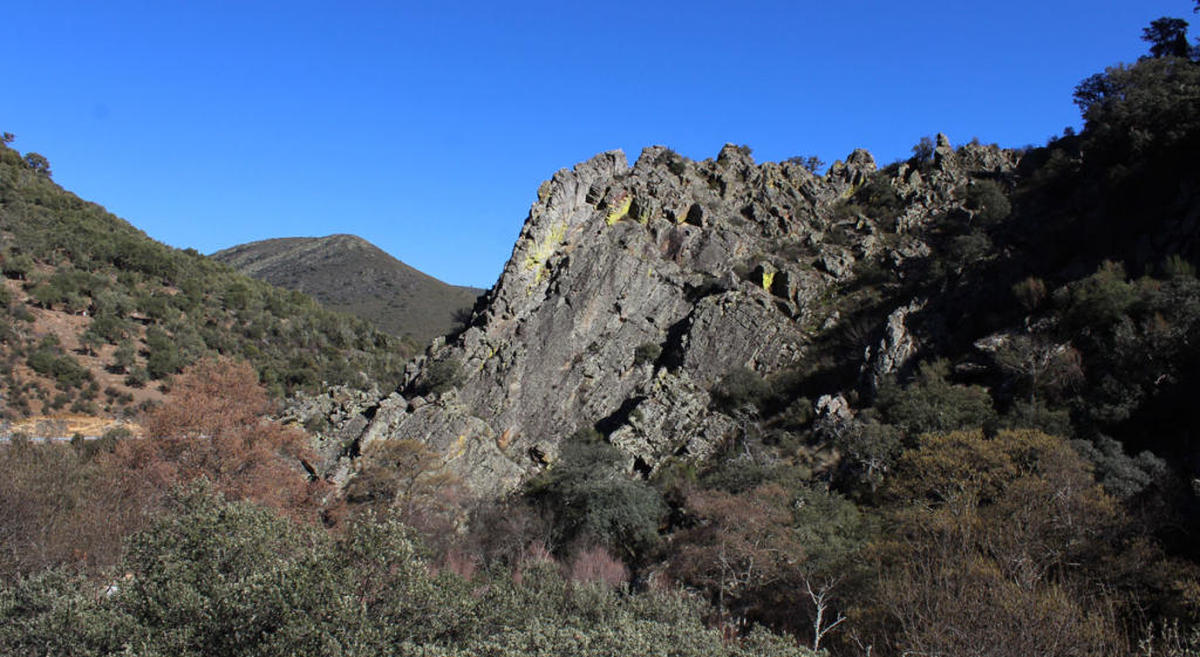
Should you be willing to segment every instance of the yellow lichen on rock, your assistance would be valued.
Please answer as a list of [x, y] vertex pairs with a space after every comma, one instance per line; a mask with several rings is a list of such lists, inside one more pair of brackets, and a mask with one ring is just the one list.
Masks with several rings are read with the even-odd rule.
[[563, 241], [566, 235], [567, 229], [567, 222], [559, 222], [552, 227], [548, 234], [528, 251], [523, 265], [527, 271], [536, 271], [535, 282], [540, 282], [545, 272], [545, 263]]
[[770, 292], [773, 282], [775, 275], [775, 271], [764, 271], [762, 278], [762, 286], [765, 291]]
[[606, 216], [606, 224], [610, 226], [627, 216], [632, 205], [633, 199], [632, 195], [626, 195], [622, 201]]
[[462, 457], [466, 452], [466, 448], [467, 438], [466, 434], [460, 434], [446, 452], [446, 456], [444, 462], [449, 462]]
[[493, 347], [489, 347], [487, 352], [485, 356], [481, 359], [476, 371], [482, 371], [486, 365], [488, 361], [495, 357], [497, 350]]

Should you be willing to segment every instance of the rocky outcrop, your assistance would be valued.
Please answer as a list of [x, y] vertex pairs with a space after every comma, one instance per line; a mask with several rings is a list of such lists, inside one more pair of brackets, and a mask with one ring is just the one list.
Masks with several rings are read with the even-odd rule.
[[380, 394], [376, 387], [365, 391], [346, 386], [334, 386], [317, 395], [300, 393], [290, 400], [288, 406], [279, 418], [282, 422], [299, 424], [317, 436], [315, 447], [320, 467], [328, 478], [339, 484], [343, 483], [352, 471], [353, 461], [358, 455], [360, 441], [380, 405]]
[[867, 393], [873, 397], [886, 377], [895, 374], [905, 367], [917, 352], [918, 344], [909, 325], [911, 316], [926, 306], [925, 300], [915, 300], [907, 305], [897, 309], [890, 314], [885, 322], [883, 335], [877, 344], [866, 348], [864, 354], [864, 362], [861, 373]]
[[[744, 367], [766, 374], [801, 363], [816, 334], [838, 321], [828, 301], [832, 292], [855, 277], [856, 263], [866, 257], [894, 263], [927, 251], [918, 234], [896, 237], [897, 232], [918, 230], [927, 214], [961, 205], [954, 192], [976, 167], [1010, 168], [1016, 159], [993, 148], [948, 149], [940, 141], [934, 163], [923, 173], [905, 164], [879, 172], [869, 152], [856, 151], [821, 178], [794, 162], [756, 165], [745, 147], [725, 146], [715, 160], [692, 162], [663, 147], [646, 148], [631, 168], [620, 151], [603, 153], [544, 182], [500, 280], [478, 306], [468, 328], [449, 343], [438, 341], [411, 366], [401, 391], [373, 403], [366, 422], [341, 423], [341, 436], [358, 429], [355, 450], [380, 439], [417, 438], [440, 450], [478, 494], [501, 494], [556, 459], [561, 441], [581, 428], [596, 428], [628, 455], [631, 472], [651, 473], [669, 455], [705, 456], [737, 432], [737, 422], [712, 408], [709, 391], [726, 373]], [[841, 211], [858, 188], [880, 177], [905, 197], [907, 211], [894, 227], [862, 210], [852, 217]], [[918, 348], [905, 331], [902, 313], [869, 360], [871, 381], [895, 368]]]

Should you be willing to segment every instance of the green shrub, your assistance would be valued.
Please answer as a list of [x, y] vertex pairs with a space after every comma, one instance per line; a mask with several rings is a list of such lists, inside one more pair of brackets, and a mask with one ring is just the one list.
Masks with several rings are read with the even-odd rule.
[[1037, 429], [1048, 434], [1067, 437], [1073, 435], [1069, 412], [1065, 409], [1051, 409], [1039, 400], [1032, 401], [1022, 400], [1015, 400], [1012, 406], [1005, 415], [1002, 422], [1004, 427], [1014, 429]]
[[825, 162], [815, 155], [807, 156], [795, 156], [787, 158], [784, 162], [790, 164], [798, 165], [815, 175], [819, 175], [819, 171], [825, 167]]
[[416, 393], [420, 395], [439, 394], [446, 392], [460, 385], [464, 379], [461, 362], [453, 357], [431, 362], [426, 368], [418, 381]]
[[902, 451], [902, 435], [899, 429], [890, 425], [872, 421], [853, 423], [835, 437], [834, 444], [842, 455], [841, 467], [843, 476], [848, 476], [853, 484], [865, 484], [873, 493], [883, 481], [884, 475], [892, 468]]
[[552, 514], [564, 544], [579, 541], [599, 543], [630, 560], [644, 554], [658, 542], [658, 524], [667, 511], [660, 494], [643, 480], [632, 477], [624, 471], [625, 455], [619, 450], [605, 441], [566, 441], [559, 459], [546, 472], [529, 483], [528, 496], [541, 508]]
[[97, 584], [80, 575], [61, 570], [51, 570], [18, 580], [10, 586], [0, 587], [0, 653], [8, 655], [40, 655], [58, 657], [88, 657], [119, 654], [146, 639], [139, 624], [103, 595], [97, 595]]
[[1142, 451], [1135, 457], [1129, 456], [1122, 445], [1111, 437], [1100, 435], [1094, 440], [1072, 440], [1071, 445], [1079, 454], [1093, 465], [1096, 478], [1104, 488], [1107, 493], [1119, 499], [1128, 499], [1141, 492], [1153, 483], [1165, 481], [1168, 470], [1167, 462], [1148, 451]]
[[156, 327], [151, 327], [147, 330], [145, 341], [148, 352], [146, 370], [151, 379], [157, 380], [179, 371], [185, 364], [180, 355], [178, 345], [166, 332]]
[[78, 387], [92, 378], [91, 372], [78, 363], [75, 358], [65, 354], [58, 354], [53, 350], [43, 346], [35, 351], [28, 357], [27, 362], [31, 369], [43, 375], [52, 376], [62, 388], [73, 388]]
[[779, 484], [790, 491], [805, 485], [806, 474], [802, 469], [780, 462], [771, 463], [761, 462], [755, 459], [742, 457], [723, 458], [699, 478], [704, 489], [719, 490], [734, 494], [744, 493], [764, 484]]
[[750, 408], [757, 409], [765, 402], [770, 394], [770, 388], [762, 376], [746, 367], [740, 367], [731, 371], [712, 389], [711, 394], [716, 408], [728, 413]]
[[634, 352], [634, 365], [640, 365], [646, 363], [656, 363], [662, 354], [662, 349], [661, 345], [654, 343], [645, 343], [638, 346]]
[[950, 240], [946, 254], [946, 259], [956, 272], [961, 272], [985, 259], [993, 250], [991, 239], [982, 230], [974, 229], [962, 235], [956, 236]]
[[108, 312], [98, 312], [93, 318], [87, 330], [90, 333], [109, 344], [117, 344], [126, 337], [129, 331], [129, 324], [116, 315]]
[[993, 180], [977, 180], [968, 185], [966, 197], [966, 207], [975, 213], [975, 218], [985, 226], [996, 223], [1008, 217], [1011, 212], [1011, 204], [1000, 185]]
[[978, 428], [995, 428], [996, 414], [989, 393], [983, 387], [954, 384], [948, 381], [949, 365], [944, 359], [922, 363], [913, 381], [902, 388], [893, 381], [887, 381], [880, 388], [877, 403], [888, 423], [899, 427], [910, 439], [928, 432], [944, 432], [961, 429]]
[[680, 177], [685, 172], [687, 167], [685, 159], [676, 152], [670, 149], [666, 149], [657, 156], [656, 164], [665, 165], [670, 172]]
[[1094, 274], [1073, 284], [1063, 292], [1056, 293], [1056, 298], [1066, 302], [1065, 317], [1072, 327], [1079, 329], [1090, 327], [1097, 328], [1109, 327], [1123, 317], [1137, 300], [1138, 293], [1135, 285], [1127, 280], [1124, 267], [1121, 263], [1105, 261]]
[[33, 259], [29, 255], [22, 253], [5, 252], [0, 268], [0, 272], [6, 277], [12, 279], [25, 280], [34, 267]]
[[1023, 308], [1028, 312], [1032, 312], [1038, 309], [1047, 296], [1047, 289], [1043, 280], [1037, 277], [1030, 276], [1014, 285], [1012, 289], [1014, 295]]
[[854, 194], [853, 200], [866, 215], [874, 219], [890, 220], [895, 219], [904, 208], [904, 201], [883, 175], [874, 176]]
[[142, 388], [148, 383], [151, 377], [146, 368], [140, 367], [135, 367], [129, 371], [123, 382], [128, 386], [136, 388]]
[[1189, 261], [1177, 254], [1172, 254], [1164, 261], [1162, 269], [1164, 274], [1168, 279], [1177, 278], [1196, 278], [1196, 267]]
[[936, 151], [934, 140], [928, 136], [922, 136], [916, 145], [912, 146], [913, 161], [919, 165], [927, 165], [932, 163]]
[[113, 368], [119, 372], [129, 372], [136, 362], [136, 350], [131, 340], [123, 339], [118, 343], [113, 355]]

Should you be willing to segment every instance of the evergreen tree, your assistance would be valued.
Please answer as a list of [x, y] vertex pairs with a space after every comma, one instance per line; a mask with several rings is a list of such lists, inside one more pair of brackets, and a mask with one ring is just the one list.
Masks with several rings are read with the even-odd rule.
[[1188, 57], [1191, 52], [1187, 39], [1187, 32], [1188, 24], [1184, 19], [1164, 17], [1153, 21], [1149, 27], [1143, 29], [1142, 40], [1151, 44], [1150, 50], [1151, 56], [1156, 58], [1167, 57]]

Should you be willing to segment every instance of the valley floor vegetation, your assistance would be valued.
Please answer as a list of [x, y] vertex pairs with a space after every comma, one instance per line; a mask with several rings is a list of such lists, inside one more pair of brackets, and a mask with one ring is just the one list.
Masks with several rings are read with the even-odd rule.
[[[391, 458], [387, 472], [364, 471], [342, 500], [329, 485], [306, 476], [307, 440], [302, 432], [264, 419], [268, 396], [247, 363], [206, 359], [177, 376], [167, 401], [147, 418], [149, 439], [117, 438], [71, 444], [16, 442], [0, 450], [0, 459], [14, 476], [0, 484], [3, 536], [0, 558], [0, 653], [48, 655], [589, 655], [640, 654], [703, 655], [808, 655], [793, 639], [759, 629], [744, 636], [709, 624], [704, 600], [667, 586], [631, 596], [625, 566], [599, 546], [579, 553], [568, 568], [523, 529], [472, 535], [455, 533], [450, 516], [464, 511], [451, 494], [457, 482], [413, 442], [372, 454], [371, 467]], [[522, 521], [491, 512], [490, 523]]]

